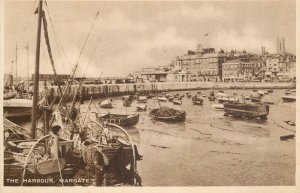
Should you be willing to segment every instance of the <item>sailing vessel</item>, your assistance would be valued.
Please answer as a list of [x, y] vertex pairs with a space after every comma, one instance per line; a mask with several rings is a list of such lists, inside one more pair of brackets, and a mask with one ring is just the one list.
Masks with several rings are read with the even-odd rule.
[[[122, 183], [127, 183], [133, 185], [138, 176], [136, 168], [137, 157], [141, 157], [138, 153], [129, 134], [121, 127], [117, 125], [109, 123], [103, 124], [97, 121], [93, 121], [91, 116], [86, 120], [86, 115], [92, 114], [89, 111], [84, 114], [79, 114], [75, 107], [76, 92], [70, 107], [64, 101], [74, 78], [78, 63], [74, 66], [67, 85], [62, 93], [59, 103], [55, 106], [44, 103], [41, 107], [43, 118], [43, 126], [37, 125], [38, 119], [38, 88], [39, 66], [40, 43], [41, 27], [43, 20], [45, 35], [47, 34], [46, 21], [42, 8], [43, 0], [39, 0], [39, 5], [37, 10], [38, 16], [38, 25], [36, 57], [33, 100], [32, 109], [32, 124], [31, 131], [29, 132], [15, 124], [4, 118], [4, 142], [5, 146], [4, 151], [5, 158], [4, 171], [4, 179], [5, 185], [26, 185], [30, 186], [37, 185], [75, 185], [79, 183], [67, 179], [73, 179], [84, 168], [84, 175], [82, 178], [87, 178], [91, 181], [79, 185], [88, 185], [93, 184], [97, 186], [112, 185]], [[9, 184], [5, 179], [18, 179], [18, 183]], [[48, 180], [46, 182], [37, 180], [31, 181], [30, 179]], [[47, 43], [49, 55], [50, 55], [49, 43]], [[54, 65], [52, 65], [55, 76], [56, 76]], [[130, 169], [125, 168], [130, 164]], [[114, 177], [117, 175], [121, 177]]]
[[[13, 75], [7, 75], [8, 80], [6, 81], [8, 82], [4, 90], [3, 100], [3, 108], [4, 116], [7, 118], [29, 118], [31, 114], [33, 100], [32, 102], [32, 97], [29, 93], [25, 88], [25, 82], [21, 81], [13, 85]], [[17, 60], [17, 48], [16, 50], [16, 62]], [[15, 77], [17, 80], [17, 70], [16, 73], [16, 77]]]

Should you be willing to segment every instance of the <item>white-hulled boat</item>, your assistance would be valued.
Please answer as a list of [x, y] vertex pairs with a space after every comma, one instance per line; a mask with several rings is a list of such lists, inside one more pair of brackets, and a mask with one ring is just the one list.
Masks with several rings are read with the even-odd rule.
[[112, 99], [108, 99], [103, 101], [98, 105], [102, 108], [113, 108], [112, 101]]
[[168, 98], [161, 96], [157, 98], [158, 100], [158, 101], [162, 102], [166, 102], [168, 100], [166, 99]]
[[145, 96], [139, 96], [138, 101], [140, 103], [147, 103], [147, 97]]
[[147, 108], [146, 104], [142, 103], [140, 103], [136, 104], [136, 106], [138, 111], [145, 111]]
[[217, 104], [212, 104], [212, 109], [217, 110], [223, 110], [224, 109], [224, 105], [221, 103], [215, 103]]
[[266, 93], [264, 91], [260, 90], [259, 90], [256, 92], [260, 95], [264, 95]]
[[292, 102], [296, 101], [296, 96], [294, 95], [284, 95], [282, 98], [284, 102]]
[[175, 99], [172, 101], [174, 105], [181, 105], [182, 104], [182, 100], [176, 99]]

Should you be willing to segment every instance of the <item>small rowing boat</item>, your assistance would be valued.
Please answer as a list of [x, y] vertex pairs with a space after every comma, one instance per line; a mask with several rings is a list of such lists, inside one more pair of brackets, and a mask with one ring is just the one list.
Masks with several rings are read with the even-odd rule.
[[172, 108], [166, 107], [162, 107], [160, 108], [154, 109], [150, 111], [149, 116], [156, 120], [168, 122], [181, 122], [185, 121], [186, 116], [186, 112], [185, 111], [177, 110]]
[[112, 99], [108, 99], [103, 101], [98, 105], [102, 108], [113, 108], [112, 103]]
[[167, 100], [167, 98], [163, 96], [160, 96], [156, 99], [158, 99], [158, 101], [162, 102], [166, 102]]
[[147, 108], [146, 104], [142, 103], [138, 103], [136, 106], [138, 111], [146, 111]]
[[138, 101], [140, 103], [147, 103], [147, 97], [145, 96], [139, 96]]
[[296, 96], [292, 95], [284, 95], [282, 98], [284, 102], [292, 102], [296, 101]]
[[176, 99], [175, 99], [172, 101], [174, 105], [181, 105], [182, 104], [182, 100]]
[[124, 100], [123, 103], [124, 108], [125, 107], [129, 107], [132, 103], [132, 101], [130, 100]]
[[98, 121], [103, 122], [111, 123], [116, 124], [120, 126], [125, 127], [131, 126], [137, 124], [139, 120], [139, 114], [126, 115], [122, 114], [113, 114], [110, 113], [106, 114], [97, 114], [97, 117]]

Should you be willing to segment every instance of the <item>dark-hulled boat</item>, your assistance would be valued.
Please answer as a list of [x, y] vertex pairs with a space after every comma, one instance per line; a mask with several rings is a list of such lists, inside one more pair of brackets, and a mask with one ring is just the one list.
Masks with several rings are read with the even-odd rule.
[[124, 96], [123, 95], [122, 100], [126, 100], [133, 101], [134, 96], [132, 95], [126, 95], [128, 96]]
[[203, 101], [203, 99], [199, 97], [196, 95], [192, 97], [192, 100], [193, 104], [198, 105], [202, 105]]
[[116, 124], [120, 126], [125, 127], [131, 126], [137, 124], [139, 120], [139, 114], [128, 115], [120, 114], [115, 114], [107, 113], [109, 114], [100, 115], [102, 114], [97, 114], [97, 117], [98, 121], [103, 122], [107, 121], [105, 122]]
[[149, 116], [156, 120], [168, 122], [181, 122], [185, 121], [186, 117], [186, 113], [185, 111], [177, 110], [172, 108], [166, 107], [160, 107], [162, 108], [153, 109], [150, 111]]
[[132, 101], [130, 100], [123, 100], [123, 106], [128, 107], [132, 104]]
[[9, 118], [28, 117], [32, 116], [31, 115], [32, 109], [32, 100], [28, 99], [17, 99], [13, 98], [13, 99], [4, 100], [3, 103], [3, 111], [4, 117]]
[[264, 103], [241, 103], [238, 102], [234, 103], [224, 103], [224, 106], [225, 116], [231, 115], [235, 117], [242, 117], [253, 118], [258, 117], [261, 119], [267, 119], [267, 117], [269, 113], [269, 105]]
[[256, 96], [250, 96], [251, 103], [252, 102], [260, 102], [261, 101], [261, 97], [260, 96], [254, 97]]

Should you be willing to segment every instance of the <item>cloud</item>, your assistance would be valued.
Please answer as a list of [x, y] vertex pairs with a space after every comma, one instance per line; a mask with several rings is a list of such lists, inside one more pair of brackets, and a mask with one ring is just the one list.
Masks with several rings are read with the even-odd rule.
[[179, 54], [183, 52], [192, 47], [195, 47], [195, 40], [190, 38], [184, 38], [177, 34], [177, 29], [173, 27], [169, 27], [161, 31], [157, 31], [150, 36], [145, 37], [141, 39], [133, 39], [131, 43], [133, 45], [130, 49], [119, 52], [114, 53], [114, 57], [105, 56], [97, 61], [101, 61], [101, 66], [95, 66], [90, 71], [100, 70], [100, 69], [104, 70], [106, 75], [121, 75], [127, 74], [133, 71], [139, 70], [143, 67], [147, 66], [151, 66], [168, 65], [175, 56], [176, 52]]
[[232, 29], [226, 29], [226, 28], [219, 30], [209, 38], [209, 44], [214, 46], [215, 47], [220, 49], [221, 48], [229, 51], [232, 49], [240, 50], [244, 50], [244, 49], [249, 52], [256, 52], [260, 50], [261, 46], [265, 46], [269, 52], [274, 53], [275, 51], [275, 44], [276, 40], [275, 39], [273, 40], [265, 39], [259, 30], [257, 30], [254, 26], [248, 25], [247, 26], [246, 25], [240, 33], [239, 31]]
[[[50, 23], [48, 19], [48, 26], [51, 46], [58, 73], [70, 73], [75, 63], [95, 17], [94, 17], [98, 9], [102, 10], [84, 50], [79, 63], [78, 75], [83, 74], [95, 49], [95, 54], [87, 71], [87, 76], [99, 76], [103, 71], [103, 76], [123, 76], [133, 71], [137, 71], [146, 66], [168, 65], [174, 57], [185, 54], [190, 49], [194, 50], [199, 42], [205, 47], [215, 47], [217, 50], [221, 48], [228, 50], [233, 49], [259, 53], [262, 45], [266, 47], [267, 51], [275, 52], [276, 38], [281, 32], [286, 37], [287, 49], [295, 50], [295, 32], [294, 3], [266, 2], [261, 3], [227, 2], [149, 2], [145, 3], [129, 2], [78, 2], [56, 2], [50, 5], [50, 10], [60, 44], [66, 54], [63, 54], [61, 49], [57, 48]], [[5, 63], [9, 65], [14, 58], [15, 42], [22, 46], [29, 42], [30, 50], [30, 74], [34, 70], [36, 31], [36, 16], [32, 12], [32, 4], [17, 2], [12, 3], [8, 2], [5, 8], [5, 35]], [[42, 43], [41, 62], [40, 73], [52, 73], [51, 67], [45, 43], [43, 38]], [[26, 66], [26, 50], [19, 48], [19, 66]], [[95, 46], [98, 39], [101, 39], [96, 49]], [[5, 66], [5, 72], [9, 71], [10, 67]], [[265, 11], [273, 8], [277, 11]], [[18, 72], [26, 74], [24, 69]], [[208, 37], [203, 36], [208, 33]]]

